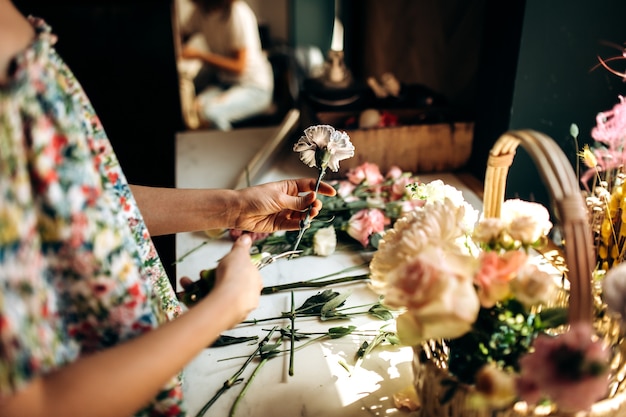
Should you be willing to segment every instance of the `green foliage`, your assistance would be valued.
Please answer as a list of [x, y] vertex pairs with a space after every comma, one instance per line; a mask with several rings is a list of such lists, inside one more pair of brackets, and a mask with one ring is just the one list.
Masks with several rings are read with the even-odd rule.
[[474, 384], [474, 377], [479, 369], [487, 363], [494, 363], [503, 369], [519, 370], [518, 363], [521, 356], [527, 353], [533, 341], [540, 332], [566, 323], [566, 310], [562, 308], [546, 309], [539, 314], [527, 313], [524, 307], [516, 300], [511, 299], [500, 303], [491, 308], [481, 308], [478, 317], [471, 331], [459, 338], [447, 341], [449, 348], [449, 370], [462, 382], [469, 384]]

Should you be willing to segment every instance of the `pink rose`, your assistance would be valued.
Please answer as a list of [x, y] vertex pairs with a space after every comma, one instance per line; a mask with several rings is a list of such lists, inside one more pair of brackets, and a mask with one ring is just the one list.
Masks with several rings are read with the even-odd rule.
[[400, 199], [410, 194], [407, 189], [406, 186], [413, 183], [414, 179], [408, 176], [401, 176], [403, 177], [396, 178], [391, 185], [389, 199], [393, 201]]
[[482, 306], [488, 308], [493, 307], [497, 301], [504, 299], [510, 293], [509, 283], [516, 275], [518, 271], [526, 262], [528, 257], [526, 253], [522, 251], [511, 251], [500, 254], [492, 251], [482, 252], [480, 259], [480, 267], [474, 279], [475, 284], [478, 286], [478, 294]]
[[395, 166], [390, 167], [386, 175], [387, 180], [388, 179], [396, 179], [400, 178], [403, 174], [403, 173], [402, 169], [397, 166], [393, 165]]
[[351, 197], [353, 192], [356, 187], [356, 185], [355, 185], [350, 182], [346, 180], [342, 180], [338, 182], [337, 193], [337, 195], [343, 198]]
[[349, 220], [348, 223], [347, 233], [353, 238], [361, 243], [365, 248], [369, 243], [369, 238], [372, 234], [384, 231], [386, 225], [390, 223], [389, 219], [385, 217], [383, 211], [379, 209], [363, 209], [354, 214]]
[[456, 338], [469, 331], [477, 317], [480, 306], [472, 281], [472, 264], [466, 255], [451, 253], [439, 247], [428, 246], [420, 254], [399, 266], [390, 272], [388, 285], [384, 295], [384, 303], [393, 307], [406, 307], [407, 312], [398, 317], [397, 322], [398, 335], [404, 344], [416, 344], [428, 338]]
[[382, 175], [378, 166], [373, 163], [366, 162], [361, 165], [357, 167], [353, 168], [348, 171], [346, 175], [349, 181], [354, 184], [358, 185], [362, 183], [369, 185], [374, 185], [381, 184], [384, 179]]
[[597, 401], [601, 399], [606, 395], [609, 381], [608, 377], [609, 369], [609, 352], [599, 340], [593, 340], [593, 329], [589, 323], [578, 323], [571, 326], [568, 332], [554, 337], [541, 334], [533, 343], [533, 351], [523, 356], [520, 360], [520, 375], [516, 384], [518, 393], [521, 399], [531, 404], [535, 404], [546, 395], [563, 411], [572, 412], [587, 410]]

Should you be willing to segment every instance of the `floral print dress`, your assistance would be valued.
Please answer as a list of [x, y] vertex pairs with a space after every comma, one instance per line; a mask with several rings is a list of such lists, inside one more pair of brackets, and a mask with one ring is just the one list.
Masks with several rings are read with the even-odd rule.
[[[53, 48], [55, 39], [44, 21], [30, 18], [37, 35], [31, 45], [14, 59], [7, 84], [0, 85], [0, 280], [0, 398], [22, 388], [33, 378], [64, 366], [82, 356], [113, 346], [149, 331], [180, 313], [180, 307], [153, 245], [141, 215], [102, 126], [80, 85]], [[180, 378], [173, 378], [156, 398], [136, 416], [183, 416]]]

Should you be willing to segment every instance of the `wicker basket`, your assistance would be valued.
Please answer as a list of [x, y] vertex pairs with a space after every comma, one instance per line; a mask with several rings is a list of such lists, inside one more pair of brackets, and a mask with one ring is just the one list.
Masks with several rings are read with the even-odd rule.
[[[553, 208], [564, 233], [566, 273], [569, 284], [562, 301], [568, 308], [568, 323], [583, 322], [592, 322], [599, 335], [613, 350], [610, 390], [605, 399], [596, 403], [589, 412], [574, 414], [578, 416], [626, 416], [626, 403], [624, 353], [619, 327], [619, 319], [605, 311], [593, 286], [592, 275], [595, 261], [586, 208], [576, 177], [569, 161], [561, 149], [551, 138], [534, 131], [525, 130], [508, 132], [499, 138], [491, 150], [486, 171], [484, 195], [484, 217], [499, 217], [505, 194], [506, 179], [518, 145], [522, 145], [534, 161], [552, 198]], [[547, 407], [530, 408], [524, 402], [519, 402], [509, 408], [498, 411], [467, 409], [467, 396], [473, 392], [473, 386], [459, 383], [460, 387], [449, 401], [442, 402], [445, 390], [445, 380], [456, 380], [447, 370], [447, 348], [444, 342], [434, 340], [414, 348], [413, 366], [415, 387], [421, 404], [421, 415], [427, 417], [481, 417], [544, 416], [560, 416], [569, 415]]]

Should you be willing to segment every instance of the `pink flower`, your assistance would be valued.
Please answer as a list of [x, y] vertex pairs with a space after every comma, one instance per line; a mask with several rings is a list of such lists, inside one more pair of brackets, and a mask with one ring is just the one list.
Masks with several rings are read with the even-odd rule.
[[474, 279], [475, 284], [478, 286], [478, 294], [482, 306], [488, 308], [493, 307], [497, 301], [504, 299], [510, 293], [509, 283], [516, 275], [518, 270], [527, 262], [527, 254], [522, 251], [510, 251], [500, 255], [493, 251], [487, 251], [480, 256], [481, 265]]
[[356, 185], [355, 185], [350, 182], [346, 180], [342, 180], [338, 182], [337, 193], [337, 195], [345, 199], [352, 196], [352, 193], [356, 187]]
[[470, 330], [477, 316], [480, 306], [472, 282], [472, 264], [464, 254], [447, 252], [440, 247], [428, 246], [420, 254], [395, 268], [389, 275], [389, 285], [384, 295], [384, 302], [393, 307], [405, 307], [409, 310], [397, 318], [398, 335], [404, 344], [416, 344], [428, 338], [453, 338], [461, 336]]
[[390, 201], [394, 201], [402, 198], [410, 194], [406, 187], [410, 184], [414, 182], [414, 178], [407, 176], [402, 176], [395, 179], [392, 184], [390, 189], [389, 196]]
[[346, 176], [350, 182], [357, 185], [363, 183], [370, 185], [374, 185], [381, 184], [384, 179], [377, 164], [366, 162], [361, 165], [357, 167], [351, 169], [347, 172]]
[[389, 220], [380, 209], [363, 209], [354, 214], [349, 220], [348, 223], [347, 233], [353, 238], [361, 243], [365, 248], [369, 243], [369, 238], [372, 234], [382, 232], [387, 224], [389, 224]]
[[568, 332], [555, 337], [540, 335], [533, 343], [534, 350], [520, 359], [520, 376], [517, 381], [517, 389], [521, 399], [531, 404], [535, 404], [544, 397], [551, 399], [562, 411], [572, 412], [590, 409], [593, 403], [601, 399], [606, 395], [608, 387], [608, 369], [609, 351], [603, 347], [601, 342], [593, 339], [593, 329], [589, 323], [578, 323], [571, 326]]
[[403, 174], [403, 172], [401, 168], [395, 165], [390, 167], [385, 177], [388, 179], [396, 179], [400, 178]]

